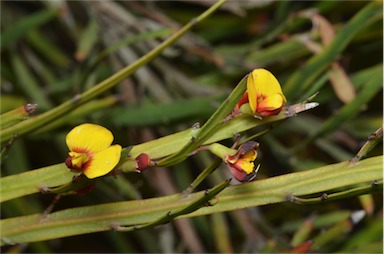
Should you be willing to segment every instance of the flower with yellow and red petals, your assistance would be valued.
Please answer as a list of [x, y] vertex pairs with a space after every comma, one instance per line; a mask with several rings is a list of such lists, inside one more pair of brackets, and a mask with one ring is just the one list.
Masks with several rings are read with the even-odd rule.
[[208, 149], [214, 154], [223, 159], [223, 160], [228, 166], [232, 174], [238, 181], [243, 182], [248, 182], [253, 180], [256, 176], [258, 169], [255, 165], [255, 161], [257, 157], [257, 152], [256, 150], [259, 145], [257, 142], [252, 141], [248, 141], [241, 145], [238, 150], [231, 149], [220, 144], [216, 143], [209, 145]]
[[86, 123], [73, 128], [66, 136], [66, 143], [70, 151], [69, 156], [65, 161], [67, 167], [73, 170], [82, 172], [87, 178], [91, 179], [105, 175], [112, 171], [119, 161], [120, 160], [122, 147], [119, 145], [111, 145], [114, 138], [111, 132], [107, 129], [98, 125]]
[[254, 115], [265, 116], [269, 116], [278, 114], [282, 109], [285, 103], [286, 103], [286, 99], [283, 93], [280, 85], [278, 81], [274, 75], [267, 70], [263, 69], [255, 69], [248, 75], [247, 80], [247, 91], [236, 106], [235, 109], [239, 109], [243, 104], [248, 103]]
[[256, 148], [258, 147], [258, 143], [253, 141], [249, 141], [240, 146], [237, 152], [233, 155], [227, 155], [224, 160], [224, 161], [229, 167], [232, 174], [238, 181], [243, 182], [248, 182], [253, 180], [256, 176], [258, 169], [255, 165], [254, 161], [255, 161], [257, 157], [257, 153]]

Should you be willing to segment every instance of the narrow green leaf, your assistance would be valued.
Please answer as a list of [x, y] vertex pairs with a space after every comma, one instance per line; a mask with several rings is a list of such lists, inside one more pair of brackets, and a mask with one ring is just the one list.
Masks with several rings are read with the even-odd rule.
[[356, 34], [374, 21], [375, 21], [382, 15], [380, 3], [378, 2], [370, 2], [353, 17], [343, 28], [339, 30], [332, 42], [320, 53], [315, 55], [303, 66], [294, 73], [285, 84], [284, 91], [287, 97], [291, 100], [300, 96], [303, 90], [307, 88], [316, 78], [320, 74], [324, 71], [326, 67], [330, 65], [346, 47]]
[[72, 100], [67, 101], [60, 105], [45, 113], [16, 125], [10, 130], [6, 130], [0, 133], [0, 142], [6, 141], [12, 138], [12, 136], [16, 135], [20, 136], [35, 130], [57, 118], [61, 117], [68, 112], [108, 90], [130, 75], [135, 71], [155, 58], [168, 47], [174, 43], [193, 27], [207, 18], [215, 12], [220, 6], [224, 4], [226, 0], [219, 0], [199, 16], [191, 21], [162, 43], [142, 57], [130, 65], [124, 68], [91, 88], [82, 94], [78, 95]]
[[46, 110], [53, 107], [53, 105], [50, 101], [47, 96], [42, 93], [42, 87], [38, 83], [38, 82], [32, 74], [18, 54], [13, 54], [11, 58], [11, 63], [16, 75], [17, 81], [17, 85], [22, 88], [24, 92], [26, 97], [31, 99], [35, 103], [37, 104], [40, 109]]
[[170, 103], [162, 104], [156, 104], [148, 103], [138, 107], [129, 108], [123, 107], [116, 108], [109, 111], [109, 115], [112, 122], [119, 126], [123, 125], [136, 126], [147, 126], [154, 125], [169, 124], [187, 119], [203, 118], [207, 118], [215, 111], [215, 104], [218, 100], [214, 98], [203, 98], [199, 97], [185, 100], [177, 100]]
[[2, 49], [9, 46], [14, 45], [17, 41], [19, 39], [32, 29], [37, 27], [47, 22], [53, 18], [58, 14], [58, 10], [54, 9], [45, 9], [45, 10], [35, 13], [21, 20], [12, 26], [7, 30], [0, 36], [0, 49]]
[[54, 43], [50, 41], [42, 34], [36, 29], [34, 29], [27, 32], [27, 39], [29, 42], [38, 52], [52, 63], [60, 68], [62, 68], [67, 67], [70, 62], [70, 60]]
[[97, 41], [98, 37], [98, 27], [96, 21], [92, 19], [88, 25], [80, 38], [77, 46], [77, 50], [75, 54], [75, 58], [79, 61], [83, 61], [88, 55], [94, 46]]
[[340, 126], [348, 120], [358, 115], [363, 105], [367, 103], [379, 92], [382, 87], [383, 81], [382, 71], [378, 71], [374, 73], [359, 92], [354, 100], [348, 104], [344, 105], [334, 116], [328, 118], [326, 122], [322, 125], [318, 131], [310, 136], [304, 143], [307, 143], [314, 139], [314, 138], [330, 132], [334, 130]]

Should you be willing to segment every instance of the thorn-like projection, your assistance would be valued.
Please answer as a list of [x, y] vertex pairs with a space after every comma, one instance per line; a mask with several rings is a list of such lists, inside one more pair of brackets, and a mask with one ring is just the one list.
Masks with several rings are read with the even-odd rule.
[[112, 222], [110, 226], [113, 231], [117, 232], [121, 230], [121, 226], [120, 226], [116, 223]]
[[372, 181], [371, 186], [372, 188], [376, 188], [378, 186], [378, 182], [379, 181], [376, 180]]
[[311, 96], [306, 99], [303, 103], [308, 103], [312, 101], [319, 93], [319, 91], [317, 92]]
[[38, 104], [32, 103], [28, 103], [24, 105], [24, 108], [28, 115], [32, 115], [38, 108]]
[[323, 193], [320, 198], [321, 201], [324, 201], [328, 199], [328, 194], [324, 193]]
[[47, 185], [43, 184], [42, 183], [39, 187], [39, 191], [43, 194], [46, 194], [50, 192], [51, 190]]
[[198, 130], [200, 128], [200, 124], [201, 123], [197, 122], [193, 124], [192, 127], [193, 130]]
[[71, 100], [73, 104], [75, 104], [81, 99], [81, 95], [79, 94], [75, 94], [77, 95], [73, 96]]
[[195, 17], [190, 20], [190, 24], [193, 26], [197, 24], [198, 22], [197, 18]]
[[286, 107], [286, 111], [285, 113], [287, 117], [292, 117], [296, 115], [298, 113], [314, 108], [318, 106], [320, 104], [316, 102], [311, 102], [309, 103], [302, 103], [296, 104], [289, 106]]
[[295, 202], [297, 201], [297, 197], [295, 196], [291, 193], [287, 193], [285, 196], [285, 200], [289, 202]]

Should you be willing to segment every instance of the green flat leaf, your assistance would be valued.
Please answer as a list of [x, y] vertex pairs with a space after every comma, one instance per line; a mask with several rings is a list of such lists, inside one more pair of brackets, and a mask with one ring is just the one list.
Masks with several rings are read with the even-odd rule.
[[58, 10], [54, 9], [47, 9], [42, 11], [35, 13], [21, 20], [4, 32], [2, 34], [0, 38], [0, 49], [11, 46], [11, 45], [15, 45], [18, 39], [26, 34], [30, 30], [39, 26], [45, 23], [52, 19], [58, 14]]
[[307, 63], [295, 72], [291, 76], [284, 86], [284, 91], [287, 98], [291, 100], [300, 96], [302, 91], [307, 88], [316, 78], [319, 75], [331, 64], [348, 45], [355, 35], [364, 28], [380, 17], [382, 13], [380, 3], [378, 2], [370, 2], [353, 17], [344, 27], [340, 29], [331, 43], [321, 52], [312, 57]]
[[[40, 214], [29, 215], [1, 220], [0, 224], [2, 231], [2, 245], [9, 243], [19, 243], [39, 241], [95, 232], [111, 230], [117, 225], [138, 225], [152, 222], [168, 212], [177, 210], [192, 204], [204, 192], [199, 192], [188, 195], [178, 194], [164, 197], [113, 203], [67, 209], [62, 211], [55, 212], [44, 217]], [[363, 160], [353, 166], [347, 161], [301, 172], [287, 174], [239, 185], [228, 187], [218, 195], [218, 202], [214, 206], [206, 207], [180, 217], [191, 217], [269, 204], [285, 202], [289, 196], [301, 196], [325, 192], [341, 188], [346, 188], [358, 184], [369, 184], [375, 180], [382, 179], [382, 165], [383, 155]]]
[[0, 202], [2, 202], [18, 197], [34, 193], [43, 191], [46, 187], [53, 187], [65, 184], [71, 181], [75, 174], [71, 172], [65, 165], [66, 164], [62, 163], [36, 170], [32, 170], [24, 173], [12, 175], [7, 177], [2, 177], [0, 180], [1, 181], [0, 188]]

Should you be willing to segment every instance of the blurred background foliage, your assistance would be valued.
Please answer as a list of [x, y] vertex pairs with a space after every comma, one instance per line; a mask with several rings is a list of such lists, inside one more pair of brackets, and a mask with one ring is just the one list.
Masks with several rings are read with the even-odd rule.
[[[261, 144], [258, 162], [262, 165], [258, 175], [259, 179], [312, 168], [351, 159], [357, 153], [368, 137], [382, 125], [383, 98], [382, 91], [383, 22], [381, 14], [372, 17], [368, 22], [352, 27], [351, 38], [340, 38], [341, 50], [329, 53], [333, 60], [319, 69], [310, 84], [292, 84], [294, 78], [336, 36], [357, 13], [371, 2], [365, 1], [309, 1], [305, 2], [273, 1], [229, 1], [221, 9], [154, 60], [123, 81], [111, 91], [13, 143], [2, 165], [2, 177], [62, 162], [67, 156], [65, 134], [76, 125], [86, 122], [96, 123], [111, 129], [115, 136], [115, 142], [127, 146], [140, 143], [188, 128], [197, 122], [203, 123], [215, 110], [225, 97], [245, 74], [258, 67], [269, 69], [279, 80], [290, 104], [301, 101], [318, 91], [319, 107], [289, 120], [258, 139]], [[39, 105], [38, 113], [44, 112], [86, 90], [117, 71], [133, 62], [156, 46], [181, 26], [197, 16], [211, 5], [213, 1], [177, 1], [1, 1], [1, 113], [6, 112], [30, 101]], [[160, 227], [127, 233], [105, 232], [8, 247], [2, 251], [29, 252], [256, 252], [268, 253], [287, 251], [293, 246], [308, 240], [315, 240], [310, 252], [351, 252], [382, 253], [382, 195], [366, 195], [334, 202], [309, 205], [283, 203], [188, 219], [180, 219]], [[168, 195], [185, 190], [202, 169], [213, 161], [209, 153], [201, 153], [172, 168], [155, 168], [140, 174], [121, 175], [116, 178], [105, 178], [88, 195], [63, 197], [56, 205], [54, 210], [87, 205]], [[40, 213], [51, 204], [53, 196], [39, 194], [8, 201], [1, 205], [2, 218]], [[207, 179], [201, 189], [208, 188], [229, 176], [224, 165]], [[356, 226], [348, 218], [358, 210], [364, 210], [367, 214]], [[383, 155], [381, 143], [367, 156]]]

